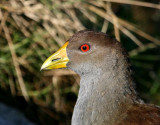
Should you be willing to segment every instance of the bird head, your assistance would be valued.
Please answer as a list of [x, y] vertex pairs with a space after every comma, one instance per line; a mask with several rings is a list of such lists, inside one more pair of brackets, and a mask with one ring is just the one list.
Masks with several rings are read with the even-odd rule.
[[100, 69], [101, 70], [107, 69], [103, 67], [111, 68], [114, 65], [116, 65], [117, 57], [117, 53], [121, 53], [119, 44], [120, 43], [115, 40], [111, 38], [107, 35], [104, 33], [100, 32], [96, 32], [88, 30], [82, 30], [77, 33], [70, 38], [60, 49], [49, 57], [43, 64], [41, 68], [41, 70], [46, 70], [60, 68], [66, 68], [70, 69], [74, 71], [80, 75], [87, 74], [100, 73]]

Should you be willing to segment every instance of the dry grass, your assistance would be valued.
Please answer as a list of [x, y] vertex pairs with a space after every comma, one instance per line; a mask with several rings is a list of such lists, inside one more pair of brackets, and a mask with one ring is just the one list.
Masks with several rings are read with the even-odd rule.
[[[28, 96], [23, 80], [22, 72], [19, 66], [20, 65], [24, 66], [31, 71], [35, 70], [29, 64], [27, 57], [33, 54], [33, 50], [32, 52], [33, 47], [35, 49], [40, 46], [44, 49], [51, 51], [56, 49], [58, 44], [60, 46], [76, 31], [86, 28], [81, 21], [77, 15], [75, 9], [78, 9], [85, 17], [85, 18], [89, 20], [94, 24], [98, 23], [96, 18], [96, 14], [97, 15], [104, 19], [104, 24], [102, 27], [102, 31], [105, 32], [107, 31], [108, 23], [113, 24], [115, 33], [115, 37], [120, 41], [120, 32], [124, 33], [127, 36], [134, 42], [136, 43], [138, 48], [137, 48], [129, 53], [132, 55], [138, 54], [139, 50], [143, 51], [151, 45], [155, 47], [160, 44], [160, 41], [139, 29], [134, 25], [125, 20], [121, 19], [115, 15], [113, 11], [111, 6], [112, 2], [123, 4], [137, 5], [138, 6], [155, 8], [156, 9], [160, 9], [160, 5], [144, 2], [138, 1], [122, 0], [124, 1], [114, 0], [90, 1], [86, 2], [80, 1], [76, 2], [72, 1], [47, 1], [50, 3], [38, 2], [35, 0], [16, 0], [12, 1], [2, 1], [0, 5], [0, 18], [1, 20], [0, 31], [2, 39], [7, 40], [9, 46], [6, 46], [0, 49], [5, 52], [11, 52], [13, 62], [17, 76], [18, 82], [22, 91], [23, 96], [28, 100]], [[25, 37], [31, 37], [35, 32], [37, 36], [38, 35], [44, 35], [43, 38], [47, 38], [47, 42], [41, 41], [43, 40], [34, 41], [26, 53], [23, 53], [18, 59], [15, 51], [25, 44], [23, 41], [15, 43], [12, 42], [13, 36], [12, 36], [14, 31], [18, 31], [20, 33]], [[143, 42], [138, 39], [133, 33], [133, 32], [142, 37], [143, 37], [151, 42], [149, 45], [144, 45]], [[38, 56], [40, 57], [42, 62], [45, 58], [43, 52], [37, 51]], [[7, 60], [1, 58], [1, 62], [5, 63]], [[42, 25], [37, 25], [40, 23]], [[9, 25], [6, 24], [9, 23]]]

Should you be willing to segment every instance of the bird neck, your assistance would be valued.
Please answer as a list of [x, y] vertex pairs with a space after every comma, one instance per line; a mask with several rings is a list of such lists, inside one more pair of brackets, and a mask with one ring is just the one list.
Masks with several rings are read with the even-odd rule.
[[95, 72], [93, 72], [90, 74], [85, 74], [81, 76], [80, 84], [80, 88], [77, 101], [75, 106], [73, 115], [72, 120], [72, 125], [78, 125], [91, 124], [97, 122], [97, 124], [107, 123], [110, 125], [123, 118], [123, 113], [137, 100], [137, 96], [133, 86], [133, 82], [131, 79], [131, 74], [129, 70], [127, 68], [125, 64], [120, 66], [122, 67], [117, 67], [117, 66], [104, 69], [99, 69]]

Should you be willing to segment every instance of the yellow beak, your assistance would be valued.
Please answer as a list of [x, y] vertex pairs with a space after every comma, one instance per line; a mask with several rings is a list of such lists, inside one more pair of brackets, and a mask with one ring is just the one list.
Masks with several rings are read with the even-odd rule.
[[46, 60], [41, 67], [41, 70], [46, 70], [60, 68], [66, 68], [66, 65], [69, 61], [68, 56], [67, 58], [66, 48], [68, 44], [68, 40], [59, 50], [46, 59]]

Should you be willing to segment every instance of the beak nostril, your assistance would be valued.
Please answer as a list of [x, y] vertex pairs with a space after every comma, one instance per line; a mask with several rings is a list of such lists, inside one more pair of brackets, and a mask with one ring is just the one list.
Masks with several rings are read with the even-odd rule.
[[61, 59], [62, 58], [58, 58], [56, 59], [52, 59], [52, 63], [54, 61], [57, 61]]
[[54, 53], [46, 59], [44, 63], [42, 64], [41, 69], [42, 71], [43, 69], [46, 70], [54, 69], [61, 68], [66, 68], [67, 66], [65, 65], [69, 62], [69, 58], [67, 57], [66, 48], [68, 44], [68, 42], [66, 42], [58, 51]]

